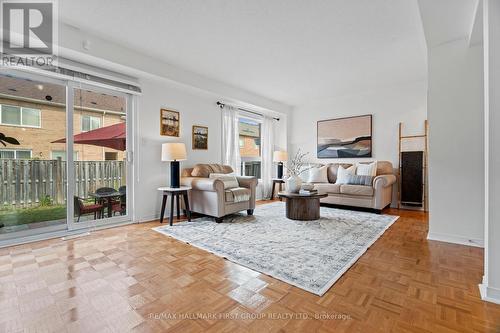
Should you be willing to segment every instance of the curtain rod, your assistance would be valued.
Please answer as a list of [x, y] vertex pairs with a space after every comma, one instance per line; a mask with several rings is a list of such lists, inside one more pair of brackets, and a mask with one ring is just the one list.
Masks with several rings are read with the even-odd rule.
[[[263, 114], [250, 110], [238, 107], [235, 107], [239, 110], [250, 113], [255, 114], [260, 116], [264, 116]], [[222, 102], [218, 101], [216, 103], [221, 109], [225, 107], [226, 104]], [[280, 121], [280, 118], [272, 117], [272, 119], [277, 120], [275, 121]]]

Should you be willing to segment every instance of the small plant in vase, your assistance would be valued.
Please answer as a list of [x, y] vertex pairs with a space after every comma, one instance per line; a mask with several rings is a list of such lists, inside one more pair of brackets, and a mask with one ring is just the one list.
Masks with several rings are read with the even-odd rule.
[[302, 178], [301, 180], [300, 175], [306, 171], [312, 168], [310, 167], [306, 167], [307, 162], [303, 159], [309, 154], [307, 153], [302, 153], [300, 149], [299, 149], [293, 158], [284, 165], [287, 170], [287, 178], [285, 181], [286, 190], [292, 193], [296, 193], [300, 191], [302, 183]]

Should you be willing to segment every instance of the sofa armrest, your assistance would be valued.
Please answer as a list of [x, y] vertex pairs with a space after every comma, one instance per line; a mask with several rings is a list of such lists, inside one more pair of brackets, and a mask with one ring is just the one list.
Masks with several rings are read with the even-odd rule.
[[254, 188], [257, 186], [258, 181], [256, 177], [250, 176], [238, 176], [237, 179], [240, 187], [249, 188], [249, 189]]
[[253, 209], [255, 208], [256, 200], [256, 188], [258, 183], [258, 179], [256, 177], [250, 176], [238, 176], [237, 178], [239, 185], [239, 186], [250, 189], [251, 191], [251, 195], [249, 201], [249, 209]]
[[181, 177], [181, 186], [190, 186], [193, 190], [206, 191], [215, 192], [219, 192], [224, 193], [224, 184], [221, 180], [217, 179], [204, 178], [198, 177]]
[[391, 186], [396, 182], [396, 176], [391, 174], [387, 175], [380, 175], [375, 177], [373, 181], [373, 186], [375, 190], [380, 189]]

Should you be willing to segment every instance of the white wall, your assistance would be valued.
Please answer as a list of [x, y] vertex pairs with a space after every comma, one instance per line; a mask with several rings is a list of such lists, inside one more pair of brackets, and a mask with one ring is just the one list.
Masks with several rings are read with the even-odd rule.
[[485, 160], [486, 164], [485, 195], [486, 202], [485, 207], [485, 269], [482, 286], [480, 284], [481, 295], [483, 299], [500, 304], [500, 213], [497, 206], [500, 201], [500, 179], [498, 172], [500, 165], [500, 61], [500, 0], [484, 0], [484, 17], [485, 33], [484, 37], [485, 53], [485, 124], [488, 128], [485, 132], [486, 153]]
[[321, 120], [369, 114], [373, 114], [373, 151], [372, 158], [365, 160], [387, 160], [393, 163], [395, 169], [398, 165], [398, 122], [404, 122], [404, 135], [423, 134], [426, 117], [426, 97], [427, 89], [426, 82], [420, 81], [368, 92], [324, 100], [312, 101], [306, 105], [296, 107], [293, 112], [289, 134], [289, 144], [292, 152], [296, 152], [299, 148], [305, 152], [309, 152], [308, 158], [313, 162], [326, 163], [337, 161], [360, 161], [364, 159], [320, 159], [316, 158], [317, 121]]
[[483, 84], [482, 68], [483, 64], [482, 45], [476, 46], [470, 48], [466, 39], [462, 39], [440, 45], [429, 50], [429, 82], [428, 113], [430, 126], [429, 187], [430, 210], [429, 239], [439, 240], [479, 246], [483, 243], [483, 202], [484, 198], [483, 189], [484, 177], [483, 128]]
[[[182, 142], [186, 144], [188, 161], [181, 162], [181, 168], [191, 166], [197, 163], [221, 163], [221, 112], [215, 103], [216, 99], [210, 95], [188, 90], [165, 80], [156, 79], [142, 79], [140, 82], [143, 94], [137, 98], [137, 109], [138, 113], [136, 118], [137, 138], [138, 148], [136, 154], [137, 164], [135, 184], [135, 217], [139, 222], [158, 218], [161, 206], [161, 194], [157, 191], [157, 187], [169, 185], [169, 163], [160, 161], [161, 144], [167, 142]], [[159, 126], [160, 108], [172, 109], [180, 112], [180, 138], [161, 136]], [[191, 150], [191, 129], [192, 125], [200, 125], [209, 127], [208, 150]]]
[[[168, 162], [160, 162], [160, 156], [161, 144], [165, 142], [184, 142], [187, 149], [187, 161], [181, 162], [181, 168], [193, 166], [197, 163], [220, 163], [222, 158], [221, 151], [221, 110], [216, 106], [217, 97], [210, 93], [206, 93], [193, 89], [186, 88], [162, 79], [145, 78], [139, 81], [144, 94], [136, 98], [138, 111], [136, 125], [138, 146], [136, 157], [138, 161], [136, 173], [135, 194], [135, 220], [140, 221], [146, 221], [158, 218], [161, 207], [161, 193], [157, 192], [157, 187], [168, 185], [170, 171]], [[181, 128], [179, 139], [159, 135], [159, 110], [162, 108], [172, 109], [180, 112]], [[191, 131], [192, 125], [200, 125], [209, 127], [209, 139], [207, 151], [191, 149]], [[286, 136], [287, 116], [282, 114], [276, 125], [275, 143], [277, 147], [286, 146]]]

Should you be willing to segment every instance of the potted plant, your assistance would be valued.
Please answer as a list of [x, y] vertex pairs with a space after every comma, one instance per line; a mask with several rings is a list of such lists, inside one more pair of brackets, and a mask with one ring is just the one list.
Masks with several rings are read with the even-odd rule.
[[302, 153], [300, 149], [299, 149], [293, 158], [284, 165], [287, 170], [287, 178], [285, 181], [286, 190], [292, 193], [296, 193], [300, 191], [302, 183], [300, 176], [303, 172], [308, 171], [312, 167], [305, 167], [308, 163], [303, 160], [309, 153]]

